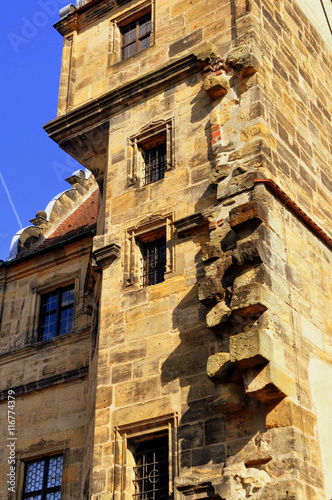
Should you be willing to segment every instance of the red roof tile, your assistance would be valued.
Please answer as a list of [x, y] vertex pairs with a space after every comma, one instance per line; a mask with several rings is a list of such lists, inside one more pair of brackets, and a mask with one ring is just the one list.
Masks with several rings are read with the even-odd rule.
[[38, 249], [43, 248], [91, 229], [96, 225], [98, 212], [98, 201], [99, 191], [97, 188], [92, 194], [71, 213], [68, 217], [64, 219], [54, 231], [48, 235], [48, 236], [38, 247]]

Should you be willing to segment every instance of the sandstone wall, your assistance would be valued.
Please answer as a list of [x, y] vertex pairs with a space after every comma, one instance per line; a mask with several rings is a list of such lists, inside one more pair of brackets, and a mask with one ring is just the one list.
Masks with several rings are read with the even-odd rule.
[[[46, 127], [50, 134], [64, 149], [92, 169], [102, 188], [103, 206], [94, 243], [94, 260], [102, 266], [98, 351], [95, 355], [96, 397], [91, 498], [104, 500], [133, 497], [126, 437], [166, 427], [170, 434], [174, 498], [211, 498], [322, 499], [331, 496], [329, 483], [324, 484], [323, 464], [330, 463], [321, 444], [321, 399], [315, 397], [316, 388], [310, 383], [312, 360], [329, 361], [331, 327], [329, 319], [331, 243], [329, 230], [331, 105], [330, 75], [331, 53], [296, 3], [291, 1], [255, 1], [155, 3], [155, 32], [152, 46], [126, 61], [117, 62], [111, 20], [113, 12], [93, 10], [75, 13], [82, 25], [74, 25], [74, 17], [61, 21], [57, 28], [66, 36], [58, 119]], [[160, 123], [171, 124], [175, 162], [160, 181], [143, 186], [135, 171], [134, 140]], [[150, 287], [141, 287], [138, 254], [140, 236], [161, 225], [168, 239], [166, 281]], [[114, 12], [115, 16], [134, 4], [126, 4]], [[173, 64], [181, 62], [181, 74], [175, 72]], [[84, 482], [91, 470], [86, 462]]]
[[[54, 251], [43, 251], [38, 257], [26, 256], [20, 261], [6, 263], [1, 270], [1, 299], [2, 307], [0, 368], [1, 374], [0, 390], [1, 434], [1, 498], [19, 498], [22, 493], [24, 474], [24, 462], [52, 454], [64, 454], [63, 487], [64, 498], [75, 499], [80, 498], [82, 486], [82, 472], [85, 444], [86, 408], [88, 386], [87, 381], [91, 342], [90, 329], [89, 297], [86, 287], [86, 281], [89, 251], [91, 247], [91, 238], [85, 238]], [[62, 286], [69, 283], [74, 283], [77, 294], [74, 307], [74, 327], [70, 334], [39, 342], [37, 341], [39, 309], [38, 295], [52, 287]], [[15, 439], [16, 493], [11, 495], [8, 489], [9, 453], [8, 443], [11, 438]], [[14, 417], [14, 434], [9, 434], [9, 417]], [[14, 407], [9, 402], [8, 393], [14, 398]]]

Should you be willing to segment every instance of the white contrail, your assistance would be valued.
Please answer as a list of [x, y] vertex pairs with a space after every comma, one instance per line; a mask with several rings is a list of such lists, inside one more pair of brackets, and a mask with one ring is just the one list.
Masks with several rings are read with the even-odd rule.
[[6, 185], [1, 172], [0, 173], [0, 179], [1, 181], [8, 198], [10, 204], [16, 217], [18, 222], [21, 229], [23, 228], [23, 226], [20, 219], [13, 202], [8, 189]]

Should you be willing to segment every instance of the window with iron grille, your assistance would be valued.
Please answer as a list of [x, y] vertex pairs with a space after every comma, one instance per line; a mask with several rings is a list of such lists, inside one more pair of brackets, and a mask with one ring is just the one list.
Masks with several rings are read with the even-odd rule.
[[151, 22], [151, 12], [149, 12], [144, 15], [120, 27], [121, 35], [122, 39], [121, 43], [122, 59], [128, 58], [137, 53], [150, 46]]
[[146, 150], [143, 149], [144, 166], [143, 171], [143, 181], [144, 185], [152, 183], [157, 181], [163, 178], [167, 166], [166, 155], [166, 142], [164, 141], [157, 145]]
[[61, 488], [63, 465], [63, 455], [57, 456], [47, 457], [26, 463], [22, 499], [35, 500], [61, 500]]
[[142, 282], [143, 286], [148, 286], [156, 284], [164, 281], [164, 277], [166, 265], [166, 238], [167, 237], [163, 236], [153, 240], [141, 243], [142, 253], [142, 260], [143, 264], [142, 269]]
[[174, 167], [174, 134], [173, 119], [161, 120], [152, 123], [142, 128], [138, 134], [129, 138], [128, 161], [128, 185], [148, 185], [158, 181], [164, 178], [166, 171], [171, 171]]
[[58, 288], [41, 296], [41, 302], [39, 320], [39, 340], [47, 340], [70, 332], [73, 324], [74, 298], [74, 284], [66, 287]]
[[174, 271], [174, 237], [173, 214], [164, 215], [156, 214], [142, 221], [133, 227], [126, 230], [125, 242], [124, 265], [124, 280], [125, 286], [134, 286], [136, 289], [164, 282], [168, 275]]
[[133, 499], [138, 500], [167, 500], [169, 497], [169, 479], [168, 468], [169, 470], [168, 455], [169, 451], [168, 446], [168, 435], [160, 435], [150, 439], [146, 439], [141, 441], [129, 440], [129, 444], [133, 454], [135, 463], [134, 470], [134, 490]]

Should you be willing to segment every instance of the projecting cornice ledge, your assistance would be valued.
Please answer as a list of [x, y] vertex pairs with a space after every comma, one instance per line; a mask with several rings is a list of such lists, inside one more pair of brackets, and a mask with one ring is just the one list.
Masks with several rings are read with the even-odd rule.
[[102, 184], [102, 179], [107, 157], [109, 121], [111, 117], [137, 102], [157, 93], [182, 80], [202, 70], [208, 59], [207, 52], [205, 52], [207, 59], [201, 60], [199, 55], [189, 54], [168, 64], [129, 83], [117, 88], [98, 98], [48, 123], [44, 127], [50, 138], [54, 140], [60, 147], [91, 171], [100, 185]]

